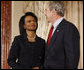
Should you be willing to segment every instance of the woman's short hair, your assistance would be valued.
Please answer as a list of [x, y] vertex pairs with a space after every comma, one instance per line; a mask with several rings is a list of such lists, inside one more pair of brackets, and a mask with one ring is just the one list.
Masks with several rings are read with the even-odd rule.
[[64, 16], [65, 8], [65, 7], [62, 1], [49, 1], [51, 2], [47, 2], [49, 3], [49, 7], [50, 11], [53, 9], [55, 9], [57, 11], [58, 15], [59, 15], [63, 17]]
[[20, 18], [19, 24], [19, 28], [20, 34], [22, 34], [26, 33], [26, 29], [24, 29], [25, 19], [26, 16], [30, 16], [34, 17], [35, 20], [37, 24], [37, 26], [36, 31], [38, 27], [38, 18], [37, 17], [34, 13], [30, 12], [26, 12], [28, 13], [24, 13], [26, 14]]

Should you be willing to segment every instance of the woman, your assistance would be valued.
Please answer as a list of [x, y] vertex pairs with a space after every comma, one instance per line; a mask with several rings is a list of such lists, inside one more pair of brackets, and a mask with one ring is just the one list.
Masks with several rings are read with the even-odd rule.
[[23, 16], [21, 17], [20, 22], [20, 26], [19, 24], [20, 28], [20, 35], [15, 37], [11, 47], [10, 52], [8, 58], [8, 62], [9, 66], [13, 67], [11, 68], [14, 69], [40, 69], [40, 67], [42, 67], [44, 60], [44, 55], [45, 45], [45, 41], [41, 38], [36, 35], [36, 31], [38, 26], [38, 20], [36, 16], [32, 12], [28, 12]]

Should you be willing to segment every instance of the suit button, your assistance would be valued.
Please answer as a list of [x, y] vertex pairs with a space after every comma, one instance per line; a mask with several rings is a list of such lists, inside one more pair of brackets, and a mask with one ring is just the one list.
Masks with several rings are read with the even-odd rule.
[[46, 57], [47, 60], [49, 57]]
[[39, 56], [40, 59], [43, 57]]

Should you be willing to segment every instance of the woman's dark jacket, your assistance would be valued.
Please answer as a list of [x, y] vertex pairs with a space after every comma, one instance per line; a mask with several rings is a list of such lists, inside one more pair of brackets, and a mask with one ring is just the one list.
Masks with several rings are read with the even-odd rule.
[[36, 37], [36, 42], [29, 42], [27, 38], [27, 35], [25, 34], [23, 34], [15, 37], [13, 42], [9, 53], [8, 60], [7, 60], [10, 67], [11, 65], [12, 69], [30, 69], [34, 67], [38, 67], [36, 66], [41, 67], [43, 65], [44, 59], [45, 45], [45, 40], [44, 40], [41, 38], [37, 36]]

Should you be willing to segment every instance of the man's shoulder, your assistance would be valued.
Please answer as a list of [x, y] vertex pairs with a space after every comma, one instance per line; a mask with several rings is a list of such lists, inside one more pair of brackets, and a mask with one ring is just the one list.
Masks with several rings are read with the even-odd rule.
[[69, 27], [74, 28], [78, 28], [75, 26], [76, 25], [71, 22], [65, 19], [63, 19], [62, 23], [63, 23], [65, 27], [67, 27], [71, 28]]
[[79, 31], [75, 24], [74, 24], [71, 22], [64, 19], [63, 24], [64, 24], [64, 28], [66, 31], [67, 32], [72, 31], [76, 33], [79, 33]]

